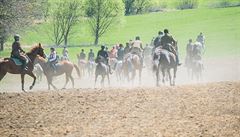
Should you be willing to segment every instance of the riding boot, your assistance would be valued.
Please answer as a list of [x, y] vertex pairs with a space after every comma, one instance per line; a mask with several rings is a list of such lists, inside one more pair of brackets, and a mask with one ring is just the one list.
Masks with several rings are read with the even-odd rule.
[[26, 72], [28, 68], [27, 69], [26, 62], [27, 61], [22, 61], [23, 65], [22, 63], [22, 68], [21, 68], [24, 73]]

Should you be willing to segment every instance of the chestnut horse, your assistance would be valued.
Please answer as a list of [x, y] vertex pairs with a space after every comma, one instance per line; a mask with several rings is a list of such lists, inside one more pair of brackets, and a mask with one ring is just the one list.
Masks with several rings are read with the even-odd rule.
[[73, 68], [75, 68], [79, 77], [80, 77], [80, 72], [76, 64], [70, 62], [65, 60], [66, 61], [62, 61], [57, 64], [56, 65], [56, 73], [54, 73], [53, 69], [50, 65], [45, 59], [41, 57], [37, 57], [35, 61], [37, 63], [39, 63], [42, 68], [45, 75], [47, 79], [48, 85], [48, 90], [50, 90], [50, 84], [55, 90], [57, 89], [56, 86], [53, 85], [52, 81], [54, 76], [58, 76], [64, 74], [66, 75], [66, 81], [64, 86], [63, 88], [64, 90], [66, 86], [69, 81], [69, 77], [72, 83], [72, 87], [74, 88], [74, 80], [72, 76], [72, 72]]
[[27, 63], [28, 70], [25, 72], [22, 71], [21, 66], [22, 65], [16, 65], [12, 59], [10, 58], [5, 58], [1, 61], [0, 62], [0, 81], [2, 80], [4, 76], [8, 73], [15, 74], [20, 74], [21, 76], [22, 91], [26, 92], [25, 91], [24, 86], [24, 80], [25, 74], [29, 75], [30, 76], [34, 79], [32, 85], [30, 86], [30, 90], [32, 89], [35, 84], [36, 78], [32, 71], [33, 71], [34, 65], [34, 61], [37, 56], [38, 55], [44, 58], [45, 57], [44, 50], [39, 42], [39, 45], [36, 46], [31, 49], [29, 53], [28, 51], [26, 54], [26, 56], [29, 60], [28, 65]]

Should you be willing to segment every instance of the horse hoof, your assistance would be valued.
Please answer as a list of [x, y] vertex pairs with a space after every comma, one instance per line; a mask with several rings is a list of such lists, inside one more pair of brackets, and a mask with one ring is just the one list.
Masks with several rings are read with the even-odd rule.
[[33, 88], [33, 86], [30, 86], [29, 89], [32, 90]]
[[26, 90], [22, 89], [23, 92], [26, 93]]

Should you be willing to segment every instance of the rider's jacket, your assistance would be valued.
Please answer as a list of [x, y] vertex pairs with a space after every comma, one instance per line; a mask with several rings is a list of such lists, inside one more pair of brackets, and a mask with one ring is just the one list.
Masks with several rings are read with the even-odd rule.
[[160, 43], [161, 46], [166, 46], [166, 44], [176, 45], [175, 44], [176, 42], [170, 34], [165, 34], [165, 35], [161, 37], [161, 42], [160, 40], [161, 45]]
[[88, 56], [88, 60], [94, 60], [95, 54], [94, 56], [94, 52], [89, 52]]
[[57, 55], [56, 51], [55, 51], [51, 52], [51, 54], [49, 56], [48, 61], [52, 63], [53, 62], [57, 62]]
[[24, 53], [24, 50], [21, 48], [20, 43], [19, 41], [15, 41], [14, 43], [13, 41], [12, 48], [11, 56], [16, 56], [14, 57], [20, 56], [21, 53]]

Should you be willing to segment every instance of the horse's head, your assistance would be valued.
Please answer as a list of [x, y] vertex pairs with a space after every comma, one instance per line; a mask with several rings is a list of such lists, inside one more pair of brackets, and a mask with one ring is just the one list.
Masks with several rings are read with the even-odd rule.
[[45, 58], [46, 56], [44, 52], [44, 50], [40, 42], [38, 45], [32, 48], [31, 53], [37, 55], [41, 56], [41, 57]]

